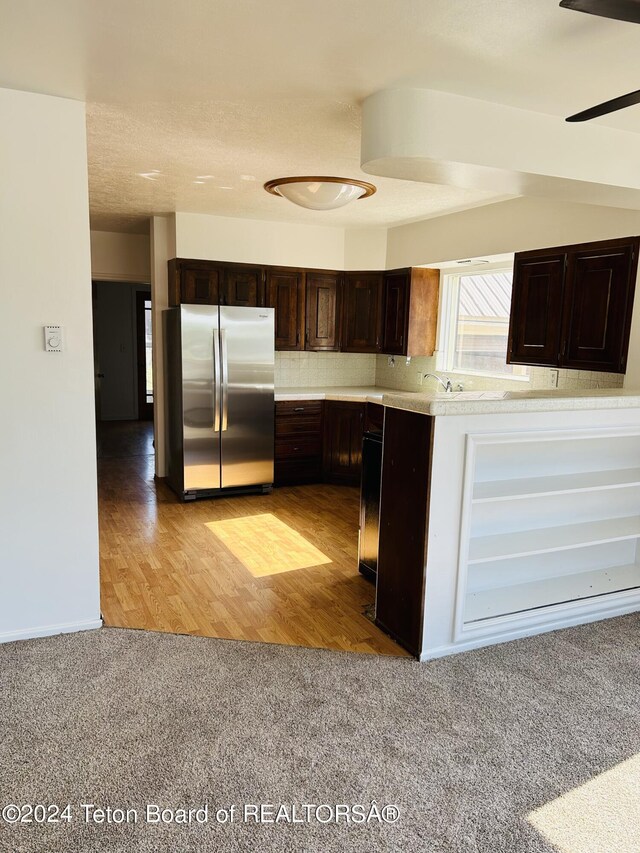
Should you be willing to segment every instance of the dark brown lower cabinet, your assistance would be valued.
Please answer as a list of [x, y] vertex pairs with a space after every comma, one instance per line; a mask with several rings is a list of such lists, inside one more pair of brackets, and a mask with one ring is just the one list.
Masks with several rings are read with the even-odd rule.
[[333, 401], [325, 401], [324, 414], [323, 462], [324, 478], [325, 482], [347, 485], [360, 485], [362, 454], [362, 438], [364, 426], [365, 404]]
[[429, 507], [433, 417], [387, 407], [385, 418], [377, 577], [376, 610], [376, 624], [416, 657], [420, 654], [422, 644], [423, 610], [427, 540], [427, 522]]
[[318, 482], [322, 481], [322, 419], [323, 405], [322, 401], [276, 401], [275, 430], [275, 485], [289, 485]]

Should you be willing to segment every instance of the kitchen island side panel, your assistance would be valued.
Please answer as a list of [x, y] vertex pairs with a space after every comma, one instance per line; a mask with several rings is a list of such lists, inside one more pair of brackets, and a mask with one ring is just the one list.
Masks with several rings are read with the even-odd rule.
[[431, 450], [433, 417], [389, 408], [385, 413], [380, 510], [380, 524], [376, 597], [376, 623], [414, 655], [419, 656], [422, 646], [425, 558], [428, 516]]

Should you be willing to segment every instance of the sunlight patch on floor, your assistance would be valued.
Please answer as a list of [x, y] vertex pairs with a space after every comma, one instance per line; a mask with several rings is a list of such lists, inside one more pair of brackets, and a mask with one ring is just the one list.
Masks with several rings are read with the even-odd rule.
[[262, 577], [330, 563], [330, 559], [306, 540], [302, 535], [270, 513], [206, 523], [207, 527], [220, 539], [227, 548], [251, 573], [255, 577]]
[[526, 818], [560, 853], [638, 853], [640, 849], [640, 755], [635, 755], [601, 774], [588, 782], [567, 792], [556, 799], [533, 811]]

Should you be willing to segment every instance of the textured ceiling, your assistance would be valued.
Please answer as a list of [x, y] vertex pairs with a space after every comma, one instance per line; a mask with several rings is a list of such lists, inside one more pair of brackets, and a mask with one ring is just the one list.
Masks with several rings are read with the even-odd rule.
[[[87, 100], [91, 206], [94, 223], [101, 227], [140, 228], [147, 215], [178, 210], [356, 226], [401, 222], [491, 200], [494, 194], [379, 179], [379, 193], [340, 211], [325, 213], [303, 211], [263, 192], [260, 185], [266, 179], [286, 174], [325, 173], [363, 177], [359, 167], [359, 104], [370, 92], [397, 84], [425, 86], [562, 116], [640, 86], [640, 27], [559, 9], [556, 0], [326, 0], [321, 4], [307, 0], [190, 0], [186, 4], [168, 0], [0, 0], [0, 85]], [[600, 121], [640, 133], [640, 106]], [[155, 169], [161, 173], [154, 181], [137, 176]], [[198, 175], [214, 175], [195, 185]]]
[[359, 109], [349, 104], [326, 101], [282, 101], [266, 100], [258, 102], [206, 102], [202, 103], [123, 105], [89, 104], [87, 116], [92, 226], [105, 229], [135, 227], [140, 218], [177, 211], [285, 220], [341, 226], [374, 226], [424, 217], [492, 200], [496, 194], [376, 177], [377, 194], [338, 210], [322, 212], [309, 211], [266, 193], [261, 185], [270, 178], [293, 174], [333, 174], [373, 180], [359, 169], [360, 147]]

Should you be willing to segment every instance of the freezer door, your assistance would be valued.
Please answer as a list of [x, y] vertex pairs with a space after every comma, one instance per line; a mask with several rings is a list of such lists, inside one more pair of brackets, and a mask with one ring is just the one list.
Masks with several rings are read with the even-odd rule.
[[183, 421], [184, 490], [217, 489], [221, 485], [220, 440], [221, 394], [218, 307], [203, 305], [182, 305], [181, 310], [181, 325]]
[[221, 437], [222, 487], [227, 488], [273, 483], [274, 427], [274, 308], [220, 307], [220, 333], [222, 384]]

